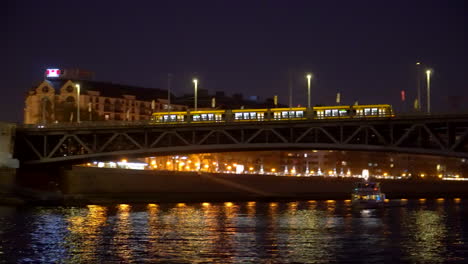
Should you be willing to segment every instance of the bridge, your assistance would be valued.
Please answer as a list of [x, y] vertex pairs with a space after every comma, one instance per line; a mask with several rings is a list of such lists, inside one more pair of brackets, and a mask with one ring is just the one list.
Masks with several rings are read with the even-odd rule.
[[191, 153], [264, 150], [344, 150], [379, 151], [421, 154], [468, 158], [468, 115], [434, 115], [430, 116], [413, 116], [386, 118], [369, 118], [310, 120], [296, 120], [249, 122], [228, 122], [193, 124], [152, 124], [148, 122], [93, 122], [24, 126], [17, 127], [14, 156], [20, 160], [22, 166], [54, 164], [75, 164], [98, 160], [107, 160], [125, 157], [139, 157]]

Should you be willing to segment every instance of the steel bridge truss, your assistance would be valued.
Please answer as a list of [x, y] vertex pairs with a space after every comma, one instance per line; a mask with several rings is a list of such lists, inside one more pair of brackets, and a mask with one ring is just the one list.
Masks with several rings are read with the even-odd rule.
[[105, 127], [84, 126], [80, 127], [30, 128], [18, 128], [15, 154], [24, 165], [56, 163], [79, 163], [94, 160], [116, 159], [122, 157], [129, 157], [191, 153], [262, 150], [277, 149], [320, 149], [382, 151], [435, 155], [468, 158], [468, 117], [451, 117], [414, 118], [351, 120], [294, 121], [286, 122], [223, 123], [188, 125], [130, 125], [126, 123], [119, 126]]

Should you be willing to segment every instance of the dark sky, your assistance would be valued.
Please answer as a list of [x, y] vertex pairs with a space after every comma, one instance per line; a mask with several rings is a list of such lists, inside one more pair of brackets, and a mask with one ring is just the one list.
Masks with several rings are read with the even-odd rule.
[[2, 2], [1, 14], [2, 42], [0, 121], [22, 121], [25, 92], [42, 79], [46, 67], [76, 67], [95, 71], [97, 80], [151, 87], [165, 88], [167, 72], [174, 73], [174, 92], [179, 95], [192, 92], [191, 77], [197, 74], [201, 87], [211, 91], [222, 90], [230, 94], [239, 92], [245, 95], [259, 95], [262, 99], [278, 94], [281, 102], [288, 103], [288, 71], [292, 68], [294, 83], [294, 104], [305, 104], [306, 86], [305, 73], [309, 71], [314, 74], [312, 102], [327, 105], [334, 104], [335, 93], [341, 92], [343, 104], [361, 103], [392, 103], [396, 109], [403, 109], [399, 98], [401, 90], [407, 90], [408, 99], [414, 100], [416, 85], [415, 61], [421, 61], [434, 70], [432, 86], [433, 110], [444, 111], [454, 108], [447, 103], [447, 96], [457, 96], [466, 110], [468, 104], [467, 5], [464, 0], [434, 1], [227, 1], [12, 1]]

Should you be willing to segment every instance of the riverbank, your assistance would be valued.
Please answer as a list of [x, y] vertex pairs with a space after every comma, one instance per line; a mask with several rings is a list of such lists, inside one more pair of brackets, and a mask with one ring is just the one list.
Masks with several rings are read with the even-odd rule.
[[[111, 203], [141, 203], [164, 202], [243, 201], [257, 200], [261, 201], [349, 199], [351, 191], [355, 183], [361, 179], [353, 178], [307, 177], [299, 177], [247, 174], [226, 174], [162, 171], [145, 171], [81, 167], [75, 167], [63, 173], [61, 180], [64, 202], [68, 204], [92, 203], [96, 204]], [[382, 185], [383, 190], [389, 199], [436, 198], [468, 198], [468, 182], [453, 182], [437, 180], [378, 180]]]
[[[20, 170], [16, 179], [16, 185], [14, 193], [0, 200], [5, 204], [77, 205], [90, 204], [133, 203], [188, 202], [258, 201], [324, 200], [335, 199], [349, 199], [351, 191], [355, 183], [361, 179], [354, 178], [300, 177], [247, 174], [225, 174], [186, 172], [115, 169], [74, 166], [68, 169], [42, 170]], [[379, 180], [383, 190], [389, 199], [438, 198], [468, 198], [468, 182], [459, 182], [436, 180]]]

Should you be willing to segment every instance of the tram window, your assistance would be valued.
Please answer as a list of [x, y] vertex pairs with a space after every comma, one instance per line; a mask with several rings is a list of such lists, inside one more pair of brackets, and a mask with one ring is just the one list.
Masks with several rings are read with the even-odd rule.
[[257, 113], [255, 112], [251, 112], [250, 115], [251, 115], [251, 119], [257, 119]]
[[280, 119], [281, 117], [281, 113], [279, 112], [274, 112], [274, 119]]
[[215, 120], [217, 121], [221, 121], [222, 119], [222, 115], [220, 114], [215, 114]]
[[284, 118], [288, 118], [288, 112], [287, 111], [283, 111], [282, 114], [282, 116], [280, 117]]
[[372, 108], [371, 111], [372, 111], [372, 115], [378, 115], [378, 108]]
[[324, 111], [320, 110], [316, 112], [317, 117], [319, 118], [323, 118], [324, 116]]
[[362, 109], [358, 109], [357, 108], [356, 113], [358, 116], [362, 116], [363, 114], [363, 110]]
[[364, 115], [369, 116], [367, 115], [371, 115], [371, 109], [369, 108], [365, 108], [364, 111]]
[[263, 120], [264, 118], [264, 113], [254, 113], [258, 115], [257, 116], [258, 120]]
[[182, 122], [184, 121], [184, 116], [182, 115], [178, 115], [177, 117], [177, 121]]
[[379, 111], [379, 115], [384, 116], [386, 115], [386, 109], [384, 108], [380, 108]]
[[193, 117], [193, 121], [200, 121], [200, 115], [193, 115], [192, 119]]
[[348, 114], [347, 110], [343, 109], [340, 109], [339, 112], [339, 116], [347, 116]]
[[296, 117], [302, 118], [304, 116], [304, 112], [302, 111], [296, 111]]
[[166, 122], [170, 121], [169, 120], [169, 116], [168, 115], [164, 115], [163, 117], [163, 121]]
[[241, 120], [242, 118], [242, 113], [235, 113], [235, 120]]
[[325, 117], [328, 117], [332, 116], [332, 111], [330, 110], [325, 110]]
[[249, 114], [250, 113], [243, 113], [243, 119], [246, 120], [250, 119]]
[[338, 110], [337, 109], [333, 109], [332, 111], [332, 115], [333, 117], [337, 117], [338, 115]]

